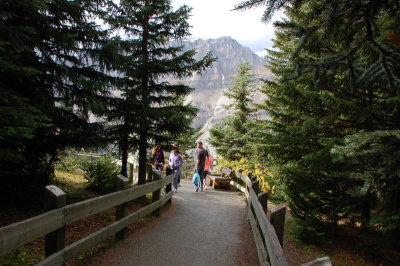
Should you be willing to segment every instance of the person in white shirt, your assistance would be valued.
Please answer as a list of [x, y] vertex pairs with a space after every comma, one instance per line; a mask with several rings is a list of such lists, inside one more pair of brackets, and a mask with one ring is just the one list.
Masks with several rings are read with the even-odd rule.
[[180, 167], [181, 167], [183, 163], [183, 159], [177, 147], [173, 147], [169, 158], [169, 166], [172, 171], [173, 175], [174, 173], [173, 186], [173, 191], [176, 192], [177, 192], [179, 176], [180, 174]]

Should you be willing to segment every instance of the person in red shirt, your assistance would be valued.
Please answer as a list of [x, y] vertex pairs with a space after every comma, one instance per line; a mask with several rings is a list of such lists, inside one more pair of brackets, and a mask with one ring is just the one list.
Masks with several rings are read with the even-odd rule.
[[211, 166], [212, 166], [212, 160], [213, 160], [208, 150], [206, 148], [207, 154], [205, 162], [204, 171], [204, 175], [203, 184], [204, 190], [207, 190], [206, 179], [206, 177], [209, 171]]

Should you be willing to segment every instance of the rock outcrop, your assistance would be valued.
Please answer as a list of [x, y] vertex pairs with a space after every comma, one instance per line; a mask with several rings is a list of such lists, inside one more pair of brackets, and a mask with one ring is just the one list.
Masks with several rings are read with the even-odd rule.
[[[232, 79], [236, 75], [239, 63], [249, 62], [252, 68], [252, 72], [256, 81], [254, 86], [261, 85], [260, 79], [270, 79], [272, 75], [265, 66], [266, 61], [257, 55], [248, 48], [242, 46], [235, 40], [230, 37], [223, 37], [216, 39], [210, 39], [206, 40], [200, 39], [190, 42], [181, 42], [176, 45], [183, 45], [185, 50], [195, 49], [197, 52], [196, 59], [200, 59], [210, 51], [217, 60], [207, 71], [179, 80], [170, 79], [169, 81], [173, 83], [180, 82], [196, 89], [187, 97], [187, 101], [199, 108], [199, 113], [192, 125], [197, 128], [201, 127], [204, 133], [201, 138], [205, 141], [209, 137], [208, 129], [214, 125], [219, 123], [228, 115], [232, 113], [232, 110], [227, 110], [223, 107], [229, 104], [230, 100], [223, 94], [224, 90], [231, 86]], [[253, 96], [256, 102], [260, 102], [266, 97], [259, 92], [255, 92]]]

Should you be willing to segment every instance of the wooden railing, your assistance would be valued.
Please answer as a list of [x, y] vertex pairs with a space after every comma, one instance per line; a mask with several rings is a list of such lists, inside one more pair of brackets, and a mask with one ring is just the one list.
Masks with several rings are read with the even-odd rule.
[[[181, 168], [181, 172], [182, 176], [186, 177], [187, 176], [193, 176], [193, 172], [195, 167], [196, 161], [193, 159], [186, 159], [184, 163]], [[213, 159], [213, 164], [210, 169], [212, 171], [216, 165], [217, 165], [218, 161], [217, 159]]]
[[235, 172], [228, 168], [223, 167], [221, 171], [232, 179], [231, 184], [233, 186], [244, 193], [246, 197], [249, 206], [248, 211], [248, 215], [256, 245], [260, 263], [260, 265], [284, 266], [288, 264], [282, 249], [285, 219], [286, 207], [282, 205], [272, 209], [268, 209], [268, 192], [259, 193], [260, 184], [256, 177], [252, 176], [250, 172], [247, 177], [240, 172]]
[[[128, 179], [122, 176], [118, 176], [117, 192], [65, 206], [65, 193], [60, 189], [54, 186], [50, 186], [46, 187], [52, 201], [52, 210], [37, 216], [0, 228], [0, 255], [5, 254], [15, 249], [40, 237], [45, 236], [45, 246], [46, 258], [37, 264], [40, 265], [61, 265], [83, 253], [113, 235], [118, 239], [124, 238], [126, 233], [127, 226], [137, 220], [152, 213], [157, 216], [159, 208], [171, 201], [172, 196], [171, 185], [174, 176], [162, 177], [162, 173], [157, 171], [149, 171], [152, 177], [153, 182], [132, 188], [128, 188]], [[74, 222], [107, 210], [116, 207], [116, 221], [100, 230], [69, 245], [64, 248], [65, 226]], [[152, 192], [152, 203], [141, 209], [128, 215], [128, 202], [138, 198], [147, 194]], [[165, 187], [165, 195], [161, 198], [161, 190]]]
[[181, 168], [181, 177], [186, 178], [184, 177], [191, 176], [193, 175], [193, 173], [195, 165], [195, 161], [193, 160], [185, 160], [185, 161]]

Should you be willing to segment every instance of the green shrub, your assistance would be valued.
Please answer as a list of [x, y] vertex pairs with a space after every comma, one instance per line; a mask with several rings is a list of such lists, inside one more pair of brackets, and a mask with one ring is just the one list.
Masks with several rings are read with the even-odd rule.
[[16, 265], [20, 266], [29, 265], [34, 265], [36, 264], [43, 259], [44, 259], [43, 254], [38, 248], [29, 249], [25, 247], [19, 247], [14, 251], [9, 253], [1, 257], [0, 258], [0, 265]]
[[116, 177], [120, 172], [120, 167], [114, 163], [114, 158], [110, 155], [106, 155], [94, 161], [88, 161], [84, 163], [83, 168], [85, 172], [84, 176], [87, 181], [87, 188], [104, 193], [109, 193], [115, 191], [116, 183]]
[[64, 155], [63, 155], [55, 166], [55, 169], [59, 171], [70, 173], [75, 173], [78, 169], [82, 169], [83, 165], [87, 160], [87, 158], [76, 155], [74, 154], [68, 153]]
[[327, 238], [326, 231], [326, 225], [324, 225], [320, 222], [315, 220], [303, 217], [302, 219], [298, 218], [293, 218], [294, 224], [288, 229], [289, 233], [293, 235], [296, 239], [299, 244], [311, 244], [328, 245], [332, 242]]

